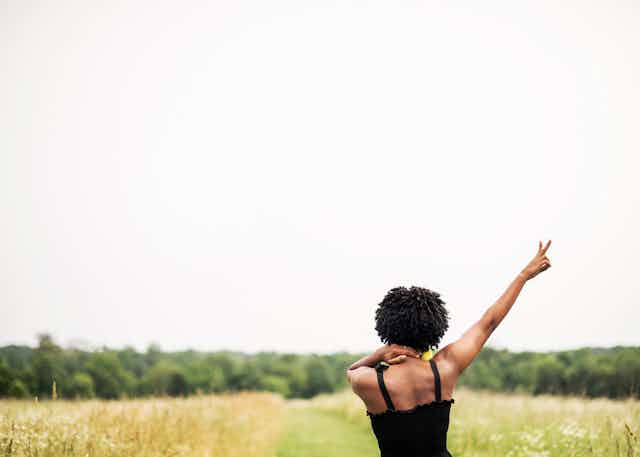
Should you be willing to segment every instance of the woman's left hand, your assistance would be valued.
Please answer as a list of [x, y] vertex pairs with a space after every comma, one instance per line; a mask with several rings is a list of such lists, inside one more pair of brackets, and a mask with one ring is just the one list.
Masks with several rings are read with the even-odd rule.
[[396, 364], [404, 362], [407, 357], [413, 357], [420, 358], [421, 354], [409, 347], [396, 344], [387, 344], [377, 349], [377, 350], [355, 362], [347, 369], [350, 371], [365, 366], [373, 368], [381, 361], [384, 361], [389, 364]]
[[414, 349], [407, 346], [395, 344], [388, 344], [381, 347], [374, 353], [378, 361], [384, 361], [390, 364], [396, 364], [404, 362], [408, 356], [409, 357], [420, 358], [421, 354]]

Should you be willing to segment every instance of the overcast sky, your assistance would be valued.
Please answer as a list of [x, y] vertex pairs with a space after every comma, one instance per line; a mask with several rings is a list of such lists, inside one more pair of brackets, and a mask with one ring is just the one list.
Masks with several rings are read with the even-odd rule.
[[489, 341], [492, 346], [532, 350], [640, 344], [639, 213], [640, 125], [640, 7], [635, 1], [336, 2], [324, 1], [4, 1], [0, 18], [0, 212], [0, 344], [34, 344], [37, 332], [50, 332], [60, 343], [144, 347], [155, 341], [165, 349], [319, 352], [372, 350], [381, 344], [374, 330], [374, 310], [390, 287], [418, 285], [440, 292], [452, 315], [451, 328], [443, 344], [456, 338], [492, 304], [536, 252], [539, 240], [553, 240], [548, 253], [553, 267], [526, 284], [513, 309]]

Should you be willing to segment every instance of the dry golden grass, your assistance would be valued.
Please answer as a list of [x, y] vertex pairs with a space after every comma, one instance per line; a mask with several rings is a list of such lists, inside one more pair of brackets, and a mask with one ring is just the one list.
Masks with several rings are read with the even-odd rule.
[[0, 401], [0, 455], [21, 457], [76, 456], [161, 456], [274, 457], [286, 410], [282, 397], [267, 393], [241, 392], [240, 393], [175, 399], [165, 398], [112, 401], [52, 401], [36, 403], [32, 401]]
[[[336, 416], [336, 425], [343, 436], [336, 438], [338, 432], [330, 427], [326, 415], [322, 417], [324, 427], [319, 423], [305, 424], [304, 436], [328, 434], [321, 440], [350, 443], [357, 438], [374, 440], [363, 404], [350, 390], [335, 394], [321, 395], [310, 400], [291, 400], [286, 408], [282, 397], [268, 393], [247, 392], [176, 399], [164, 398], [110, 401], [52, 401], [37, 403], [30, 401], [0, 401], [0, 456], [34, 457], [73, 456], [200, 456], [223, 457], [273, 457], [285, 430], [285, 415], [299, 408], [324, 410]], [[463, 457], [554, 457], [589, 456], [608, 457], [640, 457], [640, 402], [636, 400], [614, 401], [610, 400], [498, 394], [458, 390], [453, 408], [448, 447], [453, 455]], [[313, 450], [297, 448], [285, 455], [314, 455]], [[347, 433], [347, 427], [338, 425], [345, 419], [355, 425]]]
[[[448, 446], [453, 455], [468, 457], [494, 456], [505, 457], [569, 457], [573, 456], [624, 457], [640, 457], [640, 402], [632, 399], [622, 401], [544, 396], [512, 395], [470, 391], [460, 389], [455, 395], [456, 402], [452, 407]], [[318, 396], [311, 400], [310, 406], [333, 411], [364, 428], [370, 428], [370, 423], [361, 400], [348, 390], [338, 394]]]

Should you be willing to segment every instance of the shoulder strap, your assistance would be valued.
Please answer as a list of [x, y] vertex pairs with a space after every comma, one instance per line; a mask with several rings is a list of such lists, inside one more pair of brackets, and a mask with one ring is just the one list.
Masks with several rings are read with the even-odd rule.
[[434, 360], [429, 358], [429, 362], [434, 375], [435, 387], [435, 393], [436, 401], [439, 402], [441, 401], [441, 382], [439, 372], [436, 364]]
[[375, 368], [377, 373], [377, 377], [378, 383], [386, 404], [389, 409], [396, 410], [393, 403], [386, 388], [383, 377], [383, 370], [389, 367], [389, 365], [383, 362], [379, 362]]

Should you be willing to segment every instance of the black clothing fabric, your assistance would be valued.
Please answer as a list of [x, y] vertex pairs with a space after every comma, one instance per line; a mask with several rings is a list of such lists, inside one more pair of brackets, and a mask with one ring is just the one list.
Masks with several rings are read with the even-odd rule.
[[421, 404], [406, 410], [397, 410], [385, 386], [383, 372], [389, 365], [384, 362], [379, 362], [376, 366], [378, 384], [388, 409], [380, 413], [365, 412], [370, 418], [373, 431], [377, 439], [381, 457], [453, 457], [447, 449], [446, 439], [449, 423], [450, 409], [455, 399], [442, 400], [440, 378], [436, 363], [431, 358], [429, 362], [434, 376], [436, 400], [432, 402]]

